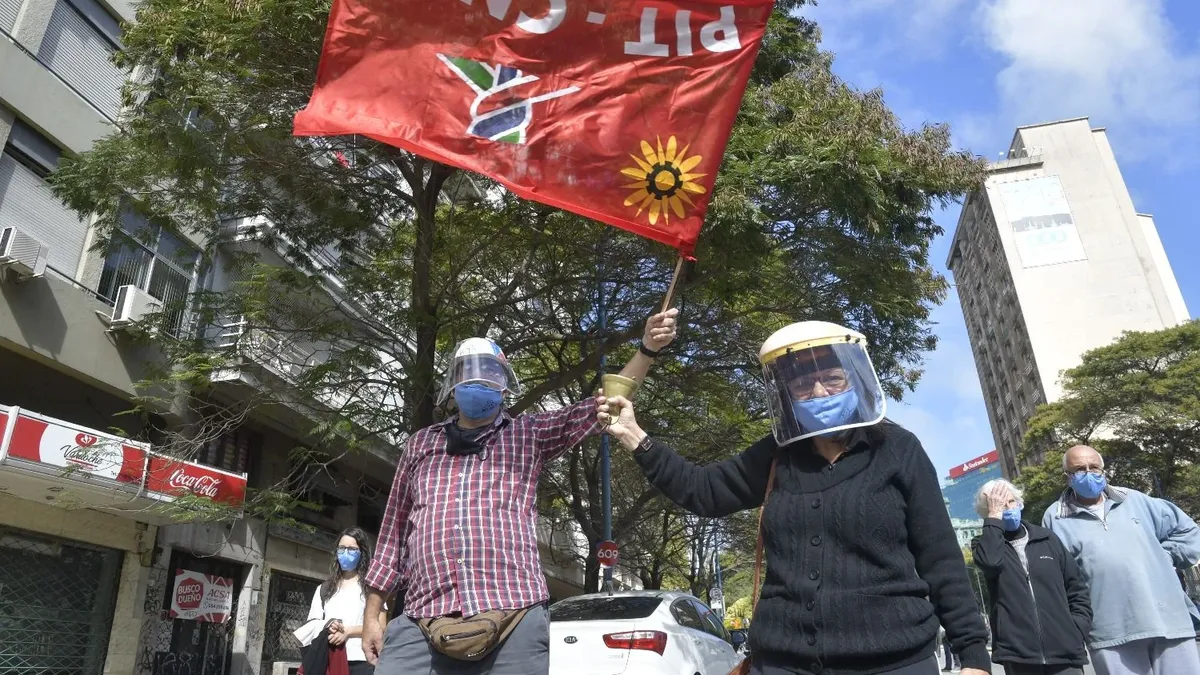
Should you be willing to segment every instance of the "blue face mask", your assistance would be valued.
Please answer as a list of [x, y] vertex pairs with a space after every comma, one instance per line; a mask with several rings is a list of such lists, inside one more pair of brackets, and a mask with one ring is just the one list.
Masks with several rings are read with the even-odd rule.
[[1008, 532], [1014, 532], [1020, 529], [1022, 512], [1021, 508], [1003, 510], [1002, 517], [1003, 529]]
[[340, 567], [344, 571], [348, 571], [356, 569], [361, 558], [361, 550], [343, 550], [337, 552], [336, 556]]
[[459, 409], [463, 417], [473, 420], [480, 420], [487, 419], [499, 409], [503, 400], [503, 392], [479, 383], [469, 383], [456, 386], [454, 390], [454, 396]]
[[852, 388], [844, 392], [830, 396], [800, 401], [793, 400], [792, 404], [794, 416], [806, 433], [817, 432], [841, 426], [850, 423], [857, 414], [859, 401], [856, 390]]
[[1104, 491], [1107, 486], [1107, 478], [1102, 474], [1098, 475], [1086, 471], [1082, 476], [1071, 475], [1070, 486], [1078, 496], [1087, 499], [1093, 499], [1097, 497]]

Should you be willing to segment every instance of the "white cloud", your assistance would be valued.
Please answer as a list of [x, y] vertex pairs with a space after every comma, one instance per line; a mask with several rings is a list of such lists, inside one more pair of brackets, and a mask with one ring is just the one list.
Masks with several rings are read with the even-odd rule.
[[978, 23], [985, 43], [1007, 62], [996, 76], [996, 86], [1004, 108], [1001, 117], [1023, 124], [1087, 115], [1096, 123], [1114, 127], [1124, 151], [1136, 159], [1179, 145], [1182, 136], [1194, 144], [1198, 139], [1195, 126], [1200, 120], [1200, 55], [1179, 45], [1161, 0], [988, 0], [978, 9]]

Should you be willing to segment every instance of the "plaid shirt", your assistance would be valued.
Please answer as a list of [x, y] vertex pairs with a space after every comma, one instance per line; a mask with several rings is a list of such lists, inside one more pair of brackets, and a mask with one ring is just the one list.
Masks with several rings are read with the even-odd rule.
[[485, 450], [477, 455], [455, 456], [446, 453], [446, 426], [454, 420], [424, 428], [412, 436], [399, 464], [382, 521], [377, 550], [365, 579], [367, 585], [386, 594], [404, 586], [404, 613], [413, 618], [431, 618], [459, 613], [469, 617], [486, 610], [526, 608], [548, 600], [549, 595], [541, 565], [537, 537], [536, 487], [543, 466], [599, 430], [592, 398], [574, 405], [550, 412], [526, 414], [513, 418], [503, 413], [479, 439]]

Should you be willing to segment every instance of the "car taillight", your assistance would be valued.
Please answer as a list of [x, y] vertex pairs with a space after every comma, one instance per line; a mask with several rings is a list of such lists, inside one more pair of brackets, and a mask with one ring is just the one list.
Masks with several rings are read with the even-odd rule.
[[607, 634], [602, 637], [607, 647], [615, 649], [646, 650], [655, 652], [661, 655], [664, 653], [667, 642], [667, 635], [660, 631], [630, 631], [621, 633]]

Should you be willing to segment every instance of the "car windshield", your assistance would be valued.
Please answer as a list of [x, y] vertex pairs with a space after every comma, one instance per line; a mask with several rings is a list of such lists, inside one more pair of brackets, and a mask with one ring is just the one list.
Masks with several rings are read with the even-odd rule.
[[567, 599], [554, 604], [550, 609], [550, 621], [630, 620], [649, 617], [661, 603], [661, 599], [657, 597], [646, 597], [615, 596], [578, 599]]

